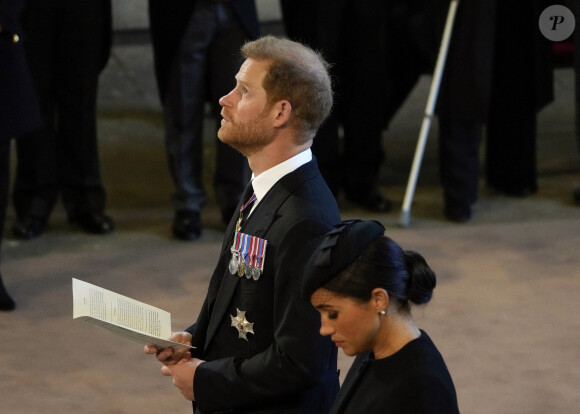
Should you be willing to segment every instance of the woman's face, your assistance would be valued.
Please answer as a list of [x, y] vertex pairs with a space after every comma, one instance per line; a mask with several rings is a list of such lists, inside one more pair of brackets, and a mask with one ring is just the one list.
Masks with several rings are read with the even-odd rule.
[[311, 304], [321, 313], [321, 325], [320, 334], [324, 336], [330, 336], [334, 343], [341, 348], [346, 355], [353, 356], [374, 348], [380, 326], [380, 321], [376, 302], [372, 300], [363, 303], [347, 297], [339, 296], [323, 288], [318, 288], [311, 297]]

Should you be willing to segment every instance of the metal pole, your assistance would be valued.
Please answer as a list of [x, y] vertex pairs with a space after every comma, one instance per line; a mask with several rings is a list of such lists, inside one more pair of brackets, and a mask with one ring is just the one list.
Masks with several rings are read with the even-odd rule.
[[452, 0], [450, 4], [437, 60], [426, 107], [415, 153], [400, 217], [400, 224], [404, 227], [410, 226], [410, 210], [418, 176], [423, 156], [427, 138], [434, 112], [435, 103], [436, 103], [447, 54], [453, 25], [459, 0]]

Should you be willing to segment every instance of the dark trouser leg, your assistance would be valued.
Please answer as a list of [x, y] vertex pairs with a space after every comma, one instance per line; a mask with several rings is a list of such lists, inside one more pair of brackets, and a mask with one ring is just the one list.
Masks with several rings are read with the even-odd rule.
[[448, 118], [439, 118], [439, 143], [440, 173], [444, 196], [445, 212], [449, 218], [463, 221], [470, 218], [472, 205], [476, 202], [478, 193], [479, 169], [478, 150], [481, 127], [479, 123], [467, 121], [455, 121]]
[[340, 111], [342, 96], [341, 83], [342, 75], [341, 70], [343, 63], [341, 55], [342, 42], [340, 35], [344, 22], [347, 0], [282, 0], [281, 4], [286, 32], [291, 39], [304, 43], [321, 52], [325, 59], [331, 64], [330, 73], [333, 81], [334, 103], [331, 114], [319, 129], [313, 141], [312, 150], [317, 159], [321, 173], [334, 195], [338, 195], [343, 178], [343, 170], [341, 164], [341, 151], [339, 139]]
[[386, 92], [385, 75], [385, 25], [386, 15], [385, 6], [382, 1], [365, 1], [351, 2], [347, 12], [349, 17], [342, 37], [345, 47], [345, 58], [346, 66], [343, 72], [344, 99], [341, 109], [345, 136], [343, 164], [345, 168], [344, 186], [347, 197], [359, 201], [364, 199], [376, 191], [379, 170], [384, 158], [382, 142], [382, 132], [384, 124], [384, 109], [380, 104]]
[[101, 213], [105, 207], [105, 191], [102, 185], [96, 127], [96, 108], [98, 81], [102, 60], [105, 39], [107, 35], [104, 31], [104, 25], [106, 9], [102, 6], [102, 2], [91, 0], [80, 0], [66, 5], [59, 9], [62, 28], [57, 39], [57, 64], [55, 76], [59, 119], [57, 136], [60, 178], [64, 206], [70, 216], [88, 213]]
[[10, 140], [6, 139], [0, 141], [0, 247], [3, 236], [6, 215], [8, 203], [8, 197], [10, 181], [9, 175], [10, 175], [9, 167], [10, 157]]
[[215, 16], [210, 8], [196, 4], [196, 8], [191, 18], [169, 73], [167, 92], [164, 97], [165, 141], [170, 171], [175, 187], [173, 201], [176, 212], [186, 210], [200, 212], [206, 201], [206, 195], [202, 181], [203, 135], [204, 106], [207, 95], [207, 50], [210, 46], [216, 27]]
[[53, 50], [57, 29], [55, 9], [52, 1], [32, 0], [27, 3], [26, 12], [23, 19], [27, 35], [25, 45], [26, 52], [36, 93], [42, 114], [44, 126], [36, 132], [22, 136], [16, 141], [17, 155], [17, 167], [14, 180], [13, 199], [16, 212], [19, 219], [31, 216], [46, 220], [57, 200], [59, 187], [58, 181], [55, 133], [55, 103], [52, 83], [55, 72]]
[[[502, 105], [496, 104], [490, 111], [487, 132], [486, 171], [487, 182], [491, 187], [511, 195], [526, 195], [536, 192], [538, 188], [536, 169], [536, 118], [534, 109], [521, 107], [517, 111], [510, 105], [511, 111], [504, 106], [502, 112]], [[528, 106], [524, 102], [522, 106]]]
[[[1, 249], [1, 244], [5, 220], [8, 201], [9, 183], [10, 140], [6, 139], [0, 141], [0, 247]], [[6, 290], [3, 283], [1, 273], [0, 275], [0, 310], [12, 310], [15, 305], [13, 300]]]
[[486, 170], [487, 184], [510, 195], [526, 195], [537, 191], [536, 152], [536, 103], [535, 77], [536, 67], [534, 56], [533, 36], [527, 34], [530, 25], [526, 18], [526, 14], [508, 7], [506, 12], [499, 6], [506, 3], [498, 2], [495, 50], [491, 97], [487, 131]]

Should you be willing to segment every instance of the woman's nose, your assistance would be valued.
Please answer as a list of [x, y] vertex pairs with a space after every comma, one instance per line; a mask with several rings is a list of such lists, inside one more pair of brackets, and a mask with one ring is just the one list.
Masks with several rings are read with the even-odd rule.
[[321, 323], [320, 334], [323, 336], [328, 336], [332, 334], [334, 330], [333, 329], [328, 323], [323, 322]]

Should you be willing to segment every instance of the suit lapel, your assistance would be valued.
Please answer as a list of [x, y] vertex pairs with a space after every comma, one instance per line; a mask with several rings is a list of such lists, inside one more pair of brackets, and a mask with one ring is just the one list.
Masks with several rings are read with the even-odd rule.
[[[241, 231], [258, 237], [263, 238], [272, 224], [280, 208], [285, 201], [297, 187], [318, 173], [316, 162], [313, 160], [287, 175], [277, 182], [263, 198], [243, 225]], [[232, 219], [227, 230], [227, 241], [223, 248], [219, 267], [215, 272], [222, 275], [222, 279], [212, 311], [208, 326], [204, 349], [206, 349], [213, 338], [227, 310], [240, 278], [236, 275], [231, 275], [227, 269], [230, 256], [230, 248], [233, 238], [236, 219]]]

